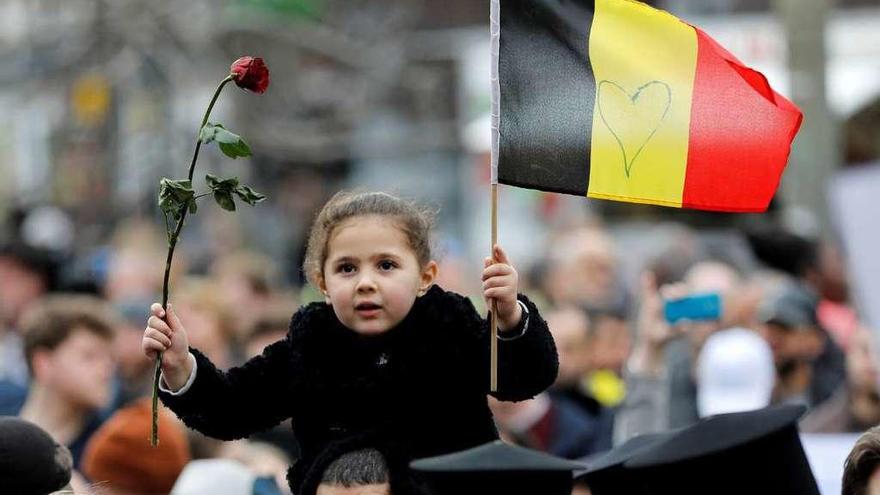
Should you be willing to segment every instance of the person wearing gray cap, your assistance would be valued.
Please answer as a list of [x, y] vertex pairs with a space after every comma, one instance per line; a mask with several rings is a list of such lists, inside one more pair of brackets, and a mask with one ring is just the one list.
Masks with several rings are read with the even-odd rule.
[[798, 403], [813, 407], [827, 400], [845, 382], [845, 361], [843, 353], [819, 323], [816, 315], [817, 297], [807, 287], [793, 284], [782, 289], [780, 293], [764, 302], [759, 309], [758, 316], [762, 323], [761, 332], [773, 351], [777, 372], [777, 386], [773, 402]]

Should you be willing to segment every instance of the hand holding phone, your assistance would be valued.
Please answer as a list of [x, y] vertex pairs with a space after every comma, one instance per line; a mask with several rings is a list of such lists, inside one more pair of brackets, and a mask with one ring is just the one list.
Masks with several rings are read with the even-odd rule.
[[712, 321], [719, 320], [721, 315], [721, 299], [719, 293], [707, 293], [705, 294], [695, 294], [680, 299], [666, 300], [664, 304], [664, 317], [668, 323], [674, 324], [682, 320], [695, 321]]

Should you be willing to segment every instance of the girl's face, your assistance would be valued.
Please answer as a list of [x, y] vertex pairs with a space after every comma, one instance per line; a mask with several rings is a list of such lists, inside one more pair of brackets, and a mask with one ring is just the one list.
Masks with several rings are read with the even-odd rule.
[[423, 294], [432, 284], [437, 273], [437, 264], [433, 261], [421, 267], [403, 232], [392, 219], [376, 215], [351, 217], [336, 226], [328, 243], [328, 251], [319, 285], [327, 302], [331, 304], [338, 319], [347, 327], [358, 333], [367, 335], [383, 333], [397, 325], [409, 312], [417, 296]]

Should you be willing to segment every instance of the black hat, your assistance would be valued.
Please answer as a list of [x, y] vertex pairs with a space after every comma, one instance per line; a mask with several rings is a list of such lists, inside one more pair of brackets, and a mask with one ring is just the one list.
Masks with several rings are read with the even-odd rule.
[[676, 434], [680, 429], [667, 432], [641, 435], [633, 438], [588, 462], [586, 471], [576, 473], [576, 481], [584, 483], [588, 486], [593, 495], [611, 495], [626, 494], [631, 495], [642, 493], [640, 485], [640, 479], [627, 470], [624, 465], [630, 459]]
[[18, 495], [44, 495], [64, 488], [71, 479], [72, 458], [66, 447], [60, 445], [51, 438], [49, 434], [33, 423], [14, 417], [0, 417], [0, 485], [5, 493], [14, 493]]
[[450, 454], [413, 461], [410, 466], [424, 482], [429, 495], [480, 495], [497, 493], [507, 495], [570, 495], [572, 490], [573, 471], [585, 468], [583, 464], [525, 448], [509, 445], [500, 441], [494, 441], [470, 449]]
[[817, 297], [804, 287], [792, 285], [782, 290], [776, 297], [767, 300], [758, 308], [758, 318], [765, 323], [772, 323], [790, 329], [806, 326], [819, 327], [819, 324], [816, 313], [818, 301]]
[[657, 495], [726, 494], [820, 495], [798, 435], [797, 420], [805, 411], [804, 406], [777, 406], [754, 411], [718, 415], [706, 418], [660, 442], [642, 450], [623, 464], [638, 479], [644, 494]]

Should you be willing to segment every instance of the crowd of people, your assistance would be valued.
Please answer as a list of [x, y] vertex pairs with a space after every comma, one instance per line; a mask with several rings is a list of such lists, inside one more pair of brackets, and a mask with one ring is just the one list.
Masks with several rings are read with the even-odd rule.
[[[807, 412], [799, 421], [800, 432], [866, 433], [849, 458], [844, 493], [866, 493], [880, 456], [879, 434], [871, 428], [880, 423], [878, 359], [870, 330], [858, 317], [847, 282], [844, 256], [839, 246], [778, 229], [730, 234], [729, 242], [711, 242], [683, 225], [656, 226], [653, 246], [635, 246], [611, 226], [588, 220], [552, 232], [534, 266], [519, 266], [519, 289], [540, 312], [528, 325], [537, 329], [545, 319], [559, 356], [555, 383], [528, 400], [511, 401], [499, 393], [488, 400], [500, 437], [506, 442], [589, 465], [592, 460], [635, 437], [677, 430], [717, 414], [788, 404], [803, 405]], [[155, 362], [145, 356], [142, 344], [151, 304], [160, 299], [166, 243], [151, 221], [133, 220], [121, 223], [112, 239], [91, 253], [65, 257], [30, 244], [13, 232], [0, 250], [0, 415], [21, 418], [3, 429], [35, 425], [70, 457], [49, 456], [67, 467], [66, 493], [125, 495], [290, 493], [286, 469], [303, 456], [296, 422], [259, 431], [245, 439], [225, 442], [190, 429], [169, 409], [159, 409], [159, 446], [150, 446], [151, 396]], [[185, 255], [175, 265], [171, 280], [173, 309], [185, 324], [189, 347], [221, 371], [239, 366], [287, 336], [292, 316], [302, 304], [324, 300], [320, 287], [285, 278], [276, 261], [254, 251], [216, 252], [208, 263], [188, 264]], [[386, 451], [369, 447], [350, 449], [327, 461], [316, 484], [318, 494], [391, 493]], [[717, 319], [669, 321], [663, 311], [666, 302], [700, 294], [718, 294], [723, 305]], [[467, 295], [485, 316], [486, 304], [471, 285], [443, 287]], [[92, 267], [85, 277], [64, 277], [71, 265], [82, 266], [87, 255]], [[455, 426], [424, 423], [419, 428], [441, 431]], [[488, 264], [472, 269], [475, 282]], [[572, 493], [590, 493], [582, 483]], [[363, 485], [374, 491], [345, 491]], [[454, 412], [456, 404], [446, 404], [441, 410]]]

